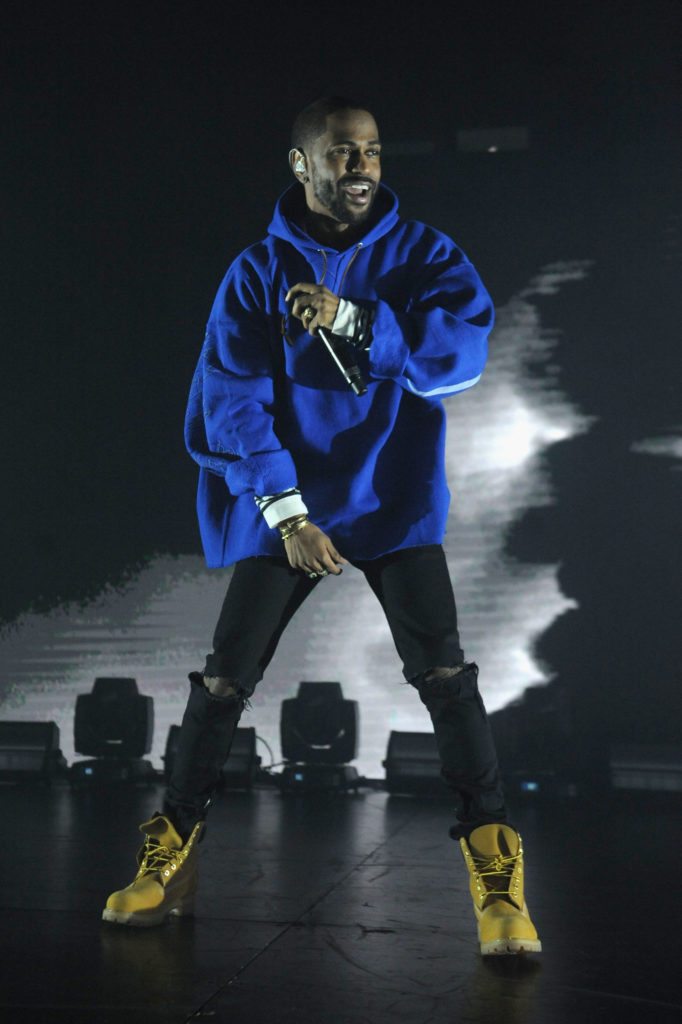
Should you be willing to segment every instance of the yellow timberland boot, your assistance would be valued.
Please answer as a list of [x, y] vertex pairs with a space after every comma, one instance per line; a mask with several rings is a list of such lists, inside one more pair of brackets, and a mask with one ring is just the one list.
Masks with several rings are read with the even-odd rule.
[[195, 894], [198, 882], [198, 852], [196, 846], [204, 822], [198, 822], [185, 844], [168, 818], [159, 814], [139, 826], [146, 839], [137, 856], [139, 869], [132, 883], [125, 888], [110, 895], [102, 915], [103, 920], [131, 926], [148, 927], [160, 924], [170, 914], [181, 916], [192, 914]]
[[482, 954], [516, 954], [524, 952], [541, 952], [541, 944], [524, 900], [523, 863], [522, 839], [515, 830], [505, 824], [490, 824], [477, 827], [470, 835], [468, 841], [461, 837], [460, 846], [470, 875], [470, 890], [478, 923], [478, 935]]

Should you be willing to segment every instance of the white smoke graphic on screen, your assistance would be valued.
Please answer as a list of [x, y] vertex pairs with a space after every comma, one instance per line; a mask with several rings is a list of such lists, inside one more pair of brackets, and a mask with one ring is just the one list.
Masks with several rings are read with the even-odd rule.
[[[559, 334], [543, 327], [535, 300], [583, 279], [590, 270], [588, 260], [549, 264], [499, 312], [488, 367], [478, 386], [446, 402], [448, 425], [447, 467], [453, 499], [445, 546], [456, 594], [462, 640], [467, 658], [479, 663], [481, 687], [489, 712], [506, 704], [546, 677], [531, 656], [532, 640], [571, 605], [556, 583], [556, 565], [521, 565], [503, 554], [507, 531], [527, 507], [553, 503], [551, 489], [541, 458], [550, 445], [586, 430], [590, 423], [557, 387], [558, 368], [552, 361]], [[70, 605], [45, 615], [27, 614], [0, 634], [1, 719], [54, 720], [60, 726], [62, 750], [70, 763], [73, 759], [73, 715], [77, 693], [90, 692], [95, 676], [134, 676], [141, 692], [155, 698], [155, 733], [151, 759], [160, 768], [169, 726], [180, 721], [187, 697], [187, 672], [202, 669], [229, 576], [229, 570], [207, 571], [200, 557], [158, 556], [121, 590], [106, 589], [88, 606]], [[430, 721], [413, 688], [406, 685], [381, 609], [360, 573], [349, 568], [340, 580], [326, 580], [292, 621], [241, 725], [253, 725], [278, 758], [280, 701], [295, 694], [299, 680], [340, 680], [345, 696], [359, 701], [361, 730], [357, 766], [361, 774], [379, 777], [390, 730], [429, 731]], [[258, 747], [266, 765], [271, 759], [264, 745]]]

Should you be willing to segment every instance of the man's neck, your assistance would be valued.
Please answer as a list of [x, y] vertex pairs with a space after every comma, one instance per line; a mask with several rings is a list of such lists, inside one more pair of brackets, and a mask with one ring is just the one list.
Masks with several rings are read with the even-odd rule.
[[359, 225], [342, 224], [330, 217], [317, 213], [306, 206], [302, 225], [307, 234], [321, 244], [340, 251], [347, 249], [366, 233], [367, 227], [366, 222]]

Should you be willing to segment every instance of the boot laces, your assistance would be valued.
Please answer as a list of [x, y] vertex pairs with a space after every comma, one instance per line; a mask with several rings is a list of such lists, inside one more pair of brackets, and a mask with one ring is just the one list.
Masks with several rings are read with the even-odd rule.
[[157, 839], [148, 836], [145, 840], [145, 847], [144, 852], [137, 876], [138, 879], [150, 874], [161, 871], [166, 865], [177, 856], [180, 851], [171, 849], [161, 844]]
[[[484, 881], [487, 895], [509, 896], [510, 883], [515, 866], [521, 855], [517, 854], [505, 856], [501, 854], [485, 858], [472, 856], [477, 872]], [[489, 889], [489, 883], [485, 881], [486, 877], [495, 877], [495, 884], [502, 884], [506, 883], [506, 887], [501, 889]]]

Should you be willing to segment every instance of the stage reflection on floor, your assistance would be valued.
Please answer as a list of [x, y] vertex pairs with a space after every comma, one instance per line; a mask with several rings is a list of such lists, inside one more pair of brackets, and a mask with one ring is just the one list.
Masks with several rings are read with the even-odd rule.
[[0, 816], [11, 825], [11, 840], [0, 843], [0, 963], [4, 968], [0, 999], [2, 1019], [20, 1024], [177, 1024], [190, 1020], [258, 1024], [453, 1024], [460, 1021], [481, 1024], [672, 1024], [681, 1018], [679, 970], [679, 804], [647, 798], [628, 802], [517, 804], [510, 808], [525, 845], [527, 899], [544, 951], [523, 958], [480, 958], [464, 861], [446, 832], [453, 818], [449, 801], [394, 797], [371, 789], [354, 796], [315, 795], [284, 797], [272, 789], [226, 793], [216, 802], [200, 852], [200, 882], [195, 919], [174, 919], [155, 929], [136, 930], [100, 921], [106, 894], [132, 881], [140, 837], [136, 827], [159, 807], [160, 789], [122, 786], [98, 791], [0, 786]]

